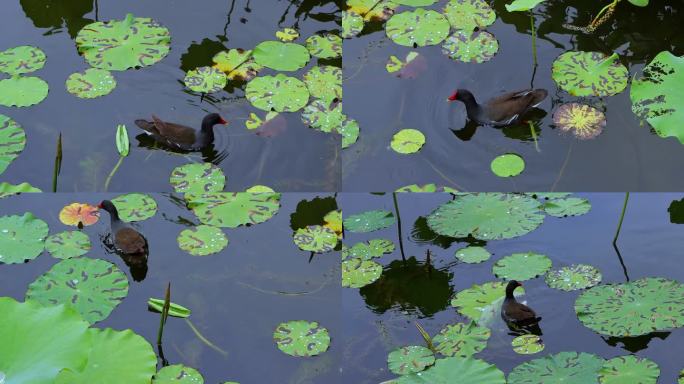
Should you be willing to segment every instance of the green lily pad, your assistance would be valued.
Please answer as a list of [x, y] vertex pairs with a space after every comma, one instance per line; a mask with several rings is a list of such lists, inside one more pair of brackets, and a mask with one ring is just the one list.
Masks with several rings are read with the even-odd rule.
[[0, 174], [4, 172], [9, 165], [24, 149], [26, 142], [26, 136], [24, 130], [12, 119], [4, 115], [0, 114]]
[[41, 254], [44, 248], [44, 241], [48, 234], [48, 226], [43, 220], [36, 218], [32, 213], [28, 212], [20, 216], [16, 215], [0, 217], [0, 263], [11, 264], [17, 264], [34, 259]]
[[192, 229], [184, 229], [178, 236], [177, 241], [181, 249], [195, 256], [204, 256], [220, 252], [223, 249], [227, 246], [229, 242], [227, 237], [219, 228], [208, 225], [200, 225]]
[[447, 19], [453, 28], [457, 30], [461, 30], [467, 33], [471, 32], [476, 28], [481, 30], [494, 23], [496, 19], [496, 14], [486, 1], [482, 0], [450, 0], [445, 7], [444, 12]]
[[363, 16], [363, 20], [368, 21], [385, 21], [393, 15], [395, 10], [399, 5], [390, 0], [347, 0], [346, 5], [349, 12]]
[[47, 82], [37, 77], [24, 77], [17, 75], [11, 78], [0, 80], [0, 105], [8, 106], [25, 107], [37, 104], [44, 100], [47, 96], [49, 88]]
[[80, 98], [89, 99], [104, 96], [112, 92], [112, 91], [117, 85], [116, 81], [108, 70], [94, 68], [90, 68], [82, 72], [77, 72], [70, 75], [66, 81], [66, 88], [68, 92]]
[[231, 50], [218, 52], [211, 60], [215, 63], [214, 67], [225, 73], [228, 79], [236, 81], [248, 81], [254, 78], [263, 67], [263, 66], [255, 62], [251, 50], [235, 49], [229, 49]]
[[454, 200], [444, 204], [431, 213], [427, 218], [427, 225], [438, 234], [451, 237], [462, 238], [471, 235], [477, 239], [485, 240], [506, 239], [517, 237], [529, 233], [541, 225], [545, 217], [540, 210], [540, 203], [534, 199], [524, 195], [495, 193], [471, 193], [457, 196]]
[[351, 38], [358, 35], [363, 30], [364, 26], [364, 22], [363, 17], [353, 12], [343, 11], [342, 14], [342, 30], [341, 37], [346, 39]]
[[383, 270], [382, 265], [370, 260], [365, 260], [358, 258], [350, 258], [347, 260], [342, 261], [342, 287], [360, 288], [372, 283], [378, 279], [381, 275]]
[[192, 163], [177, 167], [172, 172], [170, 178], [170, 183], [176, 193], [193, 193], [197, 194], [201, 193], [218, 192], [223, 190], [225, 186], [225, 182], [226, 178], [221, 169], [212, 163]]
[[560, 105], [553, 115], [553, 121], [555, 126], [559, 128], [562, 132], [568, 132], [572, 134], [577, 138], [583, 140], [595, 138], [602, 132], [606, 124], [606, 118], [604, 113], [597, 109], [587, 105], [578, 103], [568, 103]]
[[420, 46], [435, 45], [440, 43], [447, 37], [450, 28], [447, 19], [441, 14], [435, 11], [419, 8], [412, 11], [407, 11], [394, 15], [386, 23], [386, 35], [397, 44], [404, 46]]
[[515, 353], [522, 354], [534, 354], [542, 351], [545, 347], [542, 340], [540, 336], [533, 334], [526, 334], [515, 337], [512, 341], [511, 344]]
[[515, 367], [510, 373], [508, 377], [508, 384], [541, 384], [562, 382], [565, 384], [598, 384], [598, 372], [605, 360], [593, 354], [573, 352], [561, 352], [556, 354], [550, 355], [529, 361]]
[[205, 194], [190, 196], [188, 206], [203, 224], [212, 225], [218, 227], [224, 227], [235, 228], [242, 225], [250, 225], [264, 222], [273, 217], [278, 211], [280, 207], [280, 193], [218, 192]]
[[329, 33], [324, 35], [314, 35], [306, 39], [306, 47], [311, 55], [318, 58], [322, 58], [326, 59], [340, 57], [342, 53], [342, 41], [341, 37], [335, 34]]
[[348, 256], [350, 257], [368, 260], [380, 257], [384, 254], [389, 254], [395, 251], [395, 245], [391, 240], [385, 239], [373, 239], [366, 242], [360, 242], [355, 244], [350, 248], [348, 250]]
[[601, 282], [602, 276], [599, 270], [591, 265], [581, 264], [575, 264], [556, 270], [549, 271], [545, 277], [545, 281], [549, 287], [565, 291], [571, 291], [593, 287]]
[[73, 257], [77, 257], [86, 254], [91, 248], [91, 243], [87, 234], [77, 231], [65, 231], [49, 236], [45, 242], [45, 249], [54, 257], [60, 259], [65, 259]]
[[255, 78], [248, 83], [245, 92], [247, 98], [253, 106], [264, 111], [289, 112], [295, 112], [307, 105], [310, 95], [305, 83], [293, 77], [289, 77], [282, 74], [278, 74], [275, 76], [266, 76]]
[[490, 167], [492, 171], [496, 176], [503, 177], [511, 177], [519, 175], [523, 171], [525, 167], [525, 163], [522, 157], [516, 154], [512, 153], [502, 155], [498, 156], [491, 162]]
[[344, 229], [351, 232], [370, 232], [389, 227], [394, 224], [395, 220], [393, 213], [385, 210], [374, 210], [370, 211], [366, 211], [359, 214], [349, 216], [343, 220]]
[[185, 384], [204, 384], [204, 379], [200, 373], [196, 369], [180, 364], [173, 365], [165, 366], [155, 374], [152, 384], [170, 384], [174, 383]]
[[33, 72], [43, 68], [46, 61], [46, 54], [39, 48], [31, 46], [17, 46], [0, 52], [0, 72], [1, 72], [11, 75], [18, 75]]
[[275, 33], [276, 38], [277, 38], [281, 41], [285, 42], [289, 42], [295, 40], [300, 36], [299, 32], [295, 29], [291, 28], [284, 28], [284, 29]]
[[308, 71], [304, 76], [304, 81], [312, 97], [322, 100], [324, 104], [328, 105], [336, 99], [341, 100], [342, 98], [342, 70], [336, 67], [323, 65], [325, 66], [315, 66]]
[[389, 59], [385, 67], [388, 73], [397, 73], [397, 76], [401, 78], [415, 78], [420, 72], [426, 68], [425, 59], [422, 58], [418, 52], [410, 51], [403, 62], [393, 54]]
[[552, 63], [552, 77], [559, 87], [574, 96], [610, 96], [622, 92], [627, 85], [628, 71], [626, 67], [620, 63], [617, 53], [615, 53], [609, 57], [599, 52], [570, 51], [562, 54]]
[[632, 83], [630, 91], [630, 98], [632, 102], [632, 111], [640, 118], [646, 120], [660, 137], [675, 137], [684, 145], [684, 130], [681, 123], [684, 119], [683, 97], [681, 93], [681, 89], [684, 82], [684, 57], [678, 57], [667, 51], [659, 52], [650, 63], [643, 68], [641, 76], [637, 76]]
[[628, 283], [618, 284], [598, 285], [581, 293], [575, 303], [575, 310], [580, 321], [587, 327], [600, 334], [619, 337], [628, 336], [638, 336], [657, 331], [663, 331], [684, 326], [684, 286], [677, 281], [660, 278], [643, 278]]
[[[175, 303], [171, 302], [169, 303], [168, 314], [169, 316], [181, 318], [185, 318], [189, 317], [191, 313], [190, 309]], [[150, 298], [148, 301], [148, 310], [159, 313], [162, 313], [165, 304], [165, 300], [163, 299]]]
[[473, 322], [467, 324], [463, 323], [459, 323], [448, 325], [433, 337], [432, 341], [435, 346], [436, 351], [446, 356], [451, 356], [466, 357], [471, 356], [485, 349], [488, 340], [491, 335], [491, 331], [488, 328], [479, 326]]
[[165, 57], [169, 53], [171, 39], [168, 29], [149, 18], [137, 18], [129, 13], [124, 20], [112, 20], [105, 22], [96, 22], [87, 25], [78, 32], [75, 42], [79, 52], [92, 67], [110, 70], [125, 70], [153, 65]]
[[[457, 293], [451, 301], [451, 305], [456, 308], [459, 313], [480, 324], [486, 324], [495, 318], [497, 313], [499, 313], [501, 304], [505, 296], [505, 292], [506, 282], [493, 281], [479, 285], [476, 284], [471, 287]], [[515, 291], [516, 296], [524, 294], [524, 289], [521, 287]]]
[[204, 66], [206, 67], [199, 67], [193, 70], [188, 71], [184, 79], [184, 83], [191, 91], [206, 93], [212, 93], [221, 91], [227, 84], [227, 75], [219, 69], [212, 67]]
[[245, 125], [249, 130], [257, 129], [261, 127], [268, 127], [270, 123], [274, 123], [276, 118], [281, 115], [277, 112], [268, 112], [262, 120], [258, 115], [254, 113], [250, 113], [250, 117], [246, 120]]
[[493, 266], [492, 271], [497, 277], [507, 280], [517, 280], [521, 281], [528, 280], [546, 273], [551, 268], [552, 264], [551, 260], [545, 255], [528, 252], [524, 253], [515, 253], [498, 260]]
[[599, 371], [599, 383], [604, 384], [656, 384], [660, 375], [660, 370], [657, 364], [650, 360], [645, 358], [641, 358], [633, 355], [627, 355], [625, 356], [619, 356], [605, 361], [602, 367]]
[[281, 351], [289, 355], [298, 357], [305, 356], [316, 356], [326, 351], [329, 347], [330, 341], [330, 337], [327, 329], [321, 326], [316, 322], [310, 322], [302, 320], [298, 320], [279, 324], [275, 330], [273, 336], [274, 340]]
[[75, 258], [60, 261], [30, 284], [26, 293], [26, 298], [35, 300], [44, 305], [64, 304], [73, 307], [86, 321], [93, 323], [103, 320], [108, 317], [111, 312], [126, 296], [128, 292], [128, 278], [115, 265], [105, 260], [85, 258]]
[[573, 193], [561, 192], [529, 192], [524, 194], [532, 197], [536, 199], [545, 200], [558, 199], [567, 197], [571, 195]]
[[506, 4], [505, 7], [508, 12], [514, 12], [527, 11], [531, 10], [544, 1], [545, 0], [513, 0], [510, 4]]
[[[38, 188], [36, 188], [25, 182], [15, 185], [5, 182], [0, 182], [0, 198], [2, 198], [22, 193], [39, 193], [43, 191]], [[2, 117], [0, 114], [0, 120]], [[1, 127], [0, 130], [1, 133]], [[1, 162], [1, 156], [0, 159]]]
[[306, 66], [311, 57], [306, 47], [299, 44], [291, 43], [285, 43], [278, 41], [264, 41], [256, 46], [252, 53], [254, 59], [257, 64], [279, 71], [295, 71]]
[[402, 154], [409, 154], [418, 152], [425, 143], [425, 137], [421, 131], [414, 129], [402, 129], [393, 136], [390, 146], [395, 151]]
[[250, 193], [275, 193], [275, 191], [271, 188], [267, 186], [261, 185], [255, 185], [251, 187], [246, 189], [245, 192]]
[[490, 60], [495, 56], [498, 51], [499, 47], [498, 41], [494, 35], [485, 31], [470, 32], [462, 31], [456, 31], [454, 34], [448, 37], [442, 46], [442, 53], [454, 60], [466, 63], [482, 63]]
[[434, 354], [430, 349], [420, 346], [404, 346], [389, 353], [388, 356], [387, 361], [390, 371], [398, 375], [404, 375], [422, 371], [426, 368], [434, 364], [435, 360]]
[[338, 133], [342, 135], [342, 149], [347, 148], [353, 144], [357, 141], [359, 136], [360, 130], [358, 123], [353, 119], [346, 119], [338, 129]]
[[441, 359], [437, 359], [433, 366], [422, 372], [402, 376], [396, 380], [396, 384], [452, 384], [456, 383], [461, 384], [506, 384], [504, 373], [495, 366], [482, 360], [471, 357], [448, 357]]
[[120, 219], [125, 222], [140, 221], [148, 219], [154, 216], [157, 210], [157, 203], [151, 196], [139, 193], [129, 193], [112, 198], [111, 201], [117, 209]]
[[428, 184], [421, 185], [415, 184], [408, 185], [399, 188], [395, 190], [395, 192], [408, 193], [432, 193], [437, 192], [437, 186], [433, 182]]
[[468, 246], [456, 250], [455, 257], [461, 261], [467, 263], [478, 263], [483, 262], [487, 260], [491, 257], [491, 253], [483, 247], [475, 246]]
[[341, 125], [346, 116], [342, 113], [342, 103], [335, 103], [327, 104], [320, 100], [313, 100], [310, 104], [305, 107], [301, 115], [302, 122], [308, 126], [317, 130], [328, 133], [336, 131], [338, 127]]
[[401, 5], [411, 6], [415, 7], [428, 6], [433, 4], [438, 0], [391, 0], [395, 3]]
[[552, 216], [557, 217], [579, 216], [588, 213], [591, 208], [591, 205], [587, 199], [571, 197], [563, 199], [557, 199], [546, 202], [543, 206], [546, 213]]
[[332, 229], [318, 225], [311, 225], [304, 228], [298, 228], [293, 237], [293, 241], [301, 250], [319, 253], [326, 253], [332, 251], [338, 243], [338, 238], [336, 233]]

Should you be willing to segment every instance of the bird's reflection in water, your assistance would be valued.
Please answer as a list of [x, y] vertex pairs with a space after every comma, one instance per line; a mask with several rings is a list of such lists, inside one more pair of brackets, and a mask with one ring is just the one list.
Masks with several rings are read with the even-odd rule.
[[[168, 153], [179, 155], [187, 158], [198, 157], [195, 152], [185, 151], [174, 148], [163, 146], [156, 141], [149, 135], [143, 133], [135, 136], [139, 143], [138, 146], [142, 148], [146, 148], [152, 150], [162, 150]], [[214, 144], [212, 143], [201, 151], [201, 155], [202, 161], [218, 165], [226, 159], [229, 155], [227, 149], [217, 150]]]
[[148, 267], [147, 262], [148, 262], [149, 248], [147, 251], [148, 253], [144, 255], [137, 254], [131, 255], [125, 254], [117, 251], [114, 245], [110, 234], [100, 236], [101, 241], [104, 246], [107, 253], [118, 255], [128, 267], [131, 275], [134, 281], [139, 282], [143, 281], [146, 277], [148, 271]]

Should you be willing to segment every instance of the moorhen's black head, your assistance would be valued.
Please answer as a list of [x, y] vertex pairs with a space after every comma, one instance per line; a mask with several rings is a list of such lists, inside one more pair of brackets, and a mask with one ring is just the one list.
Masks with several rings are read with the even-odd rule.
[[203, 118], [202, 122], [202, 126], [203, 128], [207, 127], [210, 128], [217, 124], [228, 124], [228, 122], [223, 119], [219, 114], [215, 113], [210, 113]]
[[103, 200], [98, 206], [98, 208], [103, 209], [112, 215], [118, 217], [118, 212], [116, 206], [109, 200]]
[[470, 101], [475, 101], [473, 94], [469, 91], [465, 89], [457, 89], [452, 95], [448, 97], [448, 101], [454, 101], [458, 100], [463, 102]]
[[513, 294], [514, 290], [518, 287], [522, 286], [523, 284], [515, 280], [512, 280], [507, 284], [506, 289], [506, 297], [511, 298], [509, 297], [514, 297]]

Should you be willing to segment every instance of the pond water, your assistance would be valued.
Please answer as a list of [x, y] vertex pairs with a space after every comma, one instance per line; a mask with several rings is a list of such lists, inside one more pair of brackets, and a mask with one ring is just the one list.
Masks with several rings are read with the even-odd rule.
[[[238, 191], [259, 183], [281, 191], [336, 191], [340, 185], [339, 137], [307, 128], [302, 122], [299, 113], [286, 113], [287, 126], [270, 137], [259, 135], [244, 126], [251, 111], [264, 115], [249, 104], [244, 97], [244, 85], [207, 96], [188, 91], [182, 83], [186, 72], [200, 66], [212, 65], [212, 57], [220, 51], [230, 48], [250, 49], [264, 40], [274, 40], [276, 31], [289, 27], [298, 28], [302, 40], [315, 33], [339, 29], [339, 7], [333, 0], [279, 1], [221, 0], [204, 1], [200, 4], [184, 1], [131, 1], [81, 0], [67, 1], [18, 0], [3, 2], [0, 23], [5, 31], [0, 38], [0, 51], [23, 44], [41, 47], [47, 56], [46, 66], [34, 74], [48, 82], [50, 89], [48, 97], [40, 104], [24, 108], [0, 107], [0, 113], [9, 116], [24, 128], [27, 134], [27, 147], [3, 175], [3, 181], [14, 183], [27, 182], [45, 191], [51, 190], [58, 134], [62, 134], [63, 158], [58, 184], [58, 191], [103, 191], [105, 179], [119, 158], [115, 144], [116, 124], [127, 124], [132, 150], [109, 185], [109, 191], [169, 191], [168, 177], [174, 167], [191, 162], [212, 161], [221, 167], [229, 178], [228, 189]], [[110, 95], [90, 100], [80, 99], [68, 93], [64, 86], [66, 77], [89, 67], [77, 51], [74, 39], [80, 29], [91, 22], [125, 18], [127, 13], [155, 19], [171, 31], [171, 49], [169, 55], [157, 64], [138, 70], [115, 72], [117, 86]], [[134, 124], [135, 119], [150, 119], [153, 113], [164, 120], [199, 128], [203, 115], [216, 111], [231, 123], [226, 127], [217, 126], [214, 153], [181, 155], [150, 148], [149, 140], [139, 141], [136, 137], [142, 133]], [[292, 74], [298, 78], [317, 62], [313, 59], [309, 66]], [[324, 60], [327, 65], [341, 66], [341, 60]], [[262, 74], [274, 74], [273, 70], [263, 70]]]
[[[472, 191], [532, 190], [613, 191], [631, 190], [650, 191], [675, 191], [684, 188], [679, 165], [684, 159], [684, 149], [677, 139], [658, 137], [632, 113], [628, 89], [612, 97], [576, 98], [558, 88], [551, 77], [551, 63], [563, 52], [572, 50], [616, 52], [633, 77], [661, 51], [669, 51], [676, 55], [684, 55], [684, 30], [682, 1], [676, 0], [655, 1], [642, 9], [622, 1], [611, 19], [591, 35], [563, 28], [564, 23], [586, 26], [606, 3], [587, 0], [573, 1], [548, 0], [536, 7], [534, 12], [538, 34], [537, 44], [538, 66], [534, 75], [530, 18], [526, 12], [508, 13], [504, 1], [491, 2], [497, 16], [496, 22], [485, 29], [498, 38], [499, 50], [492, 60], [479, 64], [455, 62], [441, 53], [441, 45], [413, 49], [395, 44], [385, 34], [384, 23], [369, 23], [359, 37], [344, 40], [344, 73], [345, 113], [358, 121], [361, 131], [358, 142], [342, 152], [343, 190], [348, 191], [389, 191], [408, 185], [429, 183]], [[528, 88], [532, 85], [549, 91], [549, 96], [530, 117], [538, 127], [538, 153], [528, 126], [524, 124], [503, 128], [480, 127], [474, 130], [467, 126], [463, 103], [449, 103], [445, 100], [457, 88], [467, 88], [482, 102], [503, 92]], [[591, 140], [580, 141], [552, 126], [552, 113], [561, 102], [585, 102], [605, 112], [607, 124], [602, 134]], [[399, 78], [387, 72], [384, 66], [392, 54], [403, 60], [410, 51], [418, 52], [425, 60], [426, 68], [413, 79]], [[388, 147], [393, 135], [404, 128], [420, 129], [426, 137], [426, 143], [418, 154], [400, 155]], [[526, 169], [520, 176], [500, 179], [490, 171], [490, 162], [497, 156], [508, 152], [520, 154], [526, 160]], [[441, 11], [446, 1], [439, 1], [428, 8]], [[409, 6], [401, 6], [396, 12], [411, 10]]]

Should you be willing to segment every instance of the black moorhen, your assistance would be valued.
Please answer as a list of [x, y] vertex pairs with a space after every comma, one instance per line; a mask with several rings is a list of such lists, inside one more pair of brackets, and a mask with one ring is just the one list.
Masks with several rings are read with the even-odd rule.
[[130, 225], [121, 221], [119, 218], [117, 209], [113, 203], [109, 200], [105, 200], [100, 203], [98, 207], [105, 210], [110, 214], [111, 222], [111, 233], [113, 238], [113, 242], [115, 249], [125, 255], [136, 256], [140, 256], [146, 259], [148, 252], [148, 246], [147, 241], [143, 235], [141, 234]]
[[529, 89], [506, 93], [500, 96], [491, 99], [483, 105], [478, 104], [473, 95], [470, 91], [463, 89], [458, 89], [448, 98], [449, 102], [457, 100], [463, 102], [466, 107], [467, 115], [469, 119], [483, 125], [504, 126], [513, 124], [529, 110], [539, 105], [548, 95], [547, 91], [543, 89]]
[[173, 123], [165, 122], [152, 115], [153, 122], [142, 119], [135, 120], [135, 124], [155, 139], [159, 143], [172, 148], [188, 151], [200, 151], [208, 147], [213, 144], [214, 138], [213, 126], [217, 124], [228, 124], [218, 113], [212, 113], [207, 115], [203, 118], [200, 131], [198, 131], [190, 127]]
[[514, 290], [523, 284], [515, 280], [511, 280], [506, 287], [506, 296], [501, 308], [501, 317], [507, 324], [511, 324], [519, 327], [523, 327], [535, 325], [541, 321], [541, 317], [537, 317], [535, 312], [526, 305], [518, 302], [517, 301], [514, 295]]

